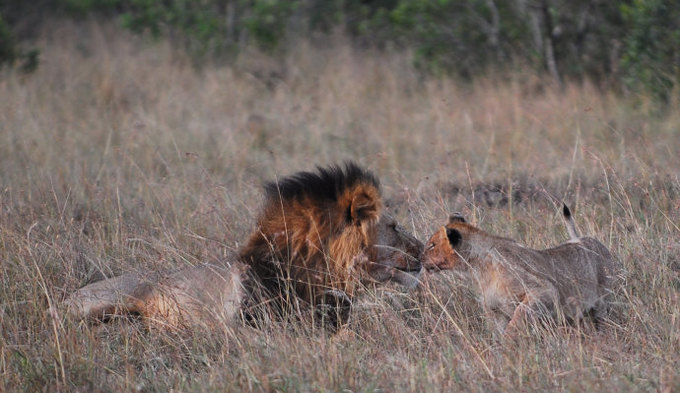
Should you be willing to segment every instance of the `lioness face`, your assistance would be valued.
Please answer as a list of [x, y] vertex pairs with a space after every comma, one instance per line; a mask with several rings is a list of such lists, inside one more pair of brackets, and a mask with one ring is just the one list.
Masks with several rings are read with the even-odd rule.
[[455, 249], [460, 246], [462, 239], [461, 231], [465, 233], [465, 229], [468, 225], [462, 217], [454, 215], [449, 218], [449, 223], [445, 226], [440, 227], [426, 243], [426, 247], [421, 257], [421, 261], [423, 265], [427, 270], [432, 271], [452, 269], [459, 269], [464, 267], [462, 256]]
[[393, 217], [388, 214], [383, 214], [375, 226], [372, 244], [365, 251], [367, 259], [364, 269], [372, 280], [379, 282], [390, 280], [395, 281], [408, 287], [413, 287], [417, 285], [419, 275], [422, 269], [422, 265], [418, 259], [423, 249], [423, 244], [397, 223]]

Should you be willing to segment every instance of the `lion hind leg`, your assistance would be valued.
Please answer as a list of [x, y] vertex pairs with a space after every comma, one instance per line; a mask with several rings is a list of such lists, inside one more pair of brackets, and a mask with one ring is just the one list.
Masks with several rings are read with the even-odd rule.
[[142, 316], [144, 322], [149, 326], [161, 326], [175, 328], [183, 326], [187, 319], [187, 305], [182, 292], [173, 288], [162, 285], [160, 287], [152, 288], [147, 292], [135, 297], [132, 301], [135, 311]]
[[69, 314], [78, 319], [89, 319], [104, 320], [113, 315], [118, 315], [142, 312], [140, 297], [148, 293], [152, 283], [138, 275], [130, 273], [96, 282], [79, 289], [66, 299], [64, 303], [68, 310]]
[[233, 265], [227, 268], [209, 265], [204, 265], [181, 270], [169, 276], [165, 277], [147, 291], [135, 295], [136, 308], [148, 325], [159, 325], [164, 327], [177, 328], [196, 326], [213, 327], [228, 324], [235, 320], [240, 311], [247, 292], [247, 278], [245, 272], [248, 268], [244, 265]]

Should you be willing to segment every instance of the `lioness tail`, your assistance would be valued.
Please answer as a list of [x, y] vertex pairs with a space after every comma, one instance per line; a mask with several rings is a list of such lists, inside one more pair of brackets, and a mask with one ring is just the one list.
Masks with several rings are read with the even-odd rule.
[[569, 236], [571, 241], [578, 241], [580, 237], [579, 236], [576, 230], [574, 221], [571, 215], [570, 209], [568, 208], [566, 204], [563, 204], [563, 215]]

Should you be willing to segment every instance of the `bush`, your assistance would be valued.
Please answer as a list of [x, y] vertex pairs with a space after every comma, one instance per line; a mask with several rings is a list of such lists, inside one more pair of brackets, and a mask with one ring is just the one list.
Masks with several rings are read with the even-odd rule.
[[287, 43], [310, 33], [343, 31], [359, 46], [377, 49], [390, 48], [411, 49], [415, 55], [414, 62], [422, 71], [439, 75], [452, 75], [468, 81], [491, 70], [504, 72], [517, 67], [530, 67], [534, 72], [550, 74], [561, 86], [563, 80], [591, 80], [605, 87], [623, 87], [636, 92], [648, 92], [661, 102], [668, 102], [680, 79], [680, 11], [675, 0], [628, 0], [613, 2], [546, 0], [505, 2], [496, 0], [372, 0], [359, 2], [346, 0], [314, 0], [298, 1], [276, 0], [38, 0], [32, 1], [6, 0], [0, 8], [0, 63], [14, 63], [21, 58], [28, 70], [37, 64], [37, 51], [19, 49], [22, 41], [54, 14], [80, 17], [95, 14], [104, 19], [115, 18], [128, 29], [166, 38], [188, 50], [198, 65], [210, 58], [234, 58], [243, 47], [253, 45], [270, 52], [288, 47]]
[[622, 7], [622, 11], [629, 25], [630, 32], [626, 38], [626, 48], [622, 61], [625, 72], [624, 83], [633, 91], [651, 93], [653, 97], [664, 103], [669, 102], [672, 93], [677, 89], [680, 82], [680, 9], [676, 1], [670, 0], [654, 0], [646, 1], [636, 0], [632, 5]]

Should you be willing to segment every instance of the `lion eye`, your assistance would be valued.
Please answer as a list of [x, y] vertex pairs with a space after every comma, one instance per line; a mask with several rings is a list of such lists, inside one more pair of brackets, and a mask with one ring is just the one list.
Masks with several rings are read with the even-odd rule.
[[428, 249], [433, 249], [435, 247], [435, 243], [433, 241], [431, 244], [430, 242]]

